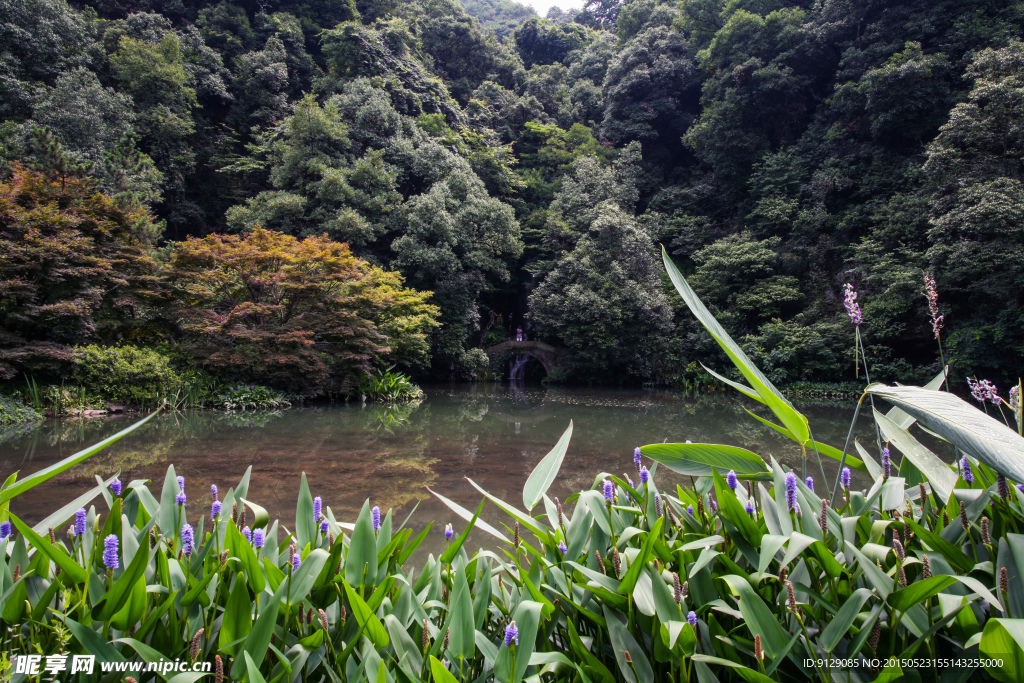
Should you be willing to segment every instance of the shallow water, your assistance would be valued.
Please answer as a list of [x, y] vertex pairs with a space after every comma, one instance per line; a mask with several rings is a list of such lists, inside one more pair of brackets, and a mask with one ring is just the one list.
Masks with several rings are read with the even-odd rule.
[[[339, 521], [353, 521], [364, 500], [394, 511], [396, 527], [419, 504], [409, 523], [417, 531], [433, 521], [435, 525], [423, 549], [435, 552], [445, 544], [440, 530], [450, 521], [458, 531], [465, 524], [427, 491], [427, 487], [474, 510], [482, 497], [466, 479], [522, 509], [522, 488], [534, 466], [552, 448], [572, 419], [575, 430], [564, 463], [548, 495], [562, 497], [591, 486], [599, 472], [632, 473], [632, 451], [639, 444], [690, 441], [738, 445], [801, 470], [799, 448], [750, 417], [734, 394], [705, 394], [695, 398], [669, 392], [633, 390], [516, 388], [481, 385], [428, 387], [426, 399], [417, 406], [388, 408], [355, 403], [295, 408], [277, 413], [226, 413], [207, 411], [162, 415], [76, 468], [12, 501], [11, 511], [33, 523], [95, 485], [94, 475], [109, 476], [119, 471], [121, 480], [151, 479], [150, 489], [157, 497], [169, 463], [187, 479], [189, 517], [208, 514], [210, 483], [225, 491], [253, 466], [249, 496], [287, 527], [293, 525], [301, 472], [306, 472], [313, 495], [320, 495]], [[0, 433], [0, 473], [4, 478], [17, 469], [24, 477], [128, 426], [135, 417], [50, 420], [35, 428]], [[852, 405], [801, 406], [820, 441], [842, 448], [853, 410]], [[656, 475], [660, 490], [669, 490], [690, 480], [661, 468]], [[871, 445], [875, 434], [864, 419], [855, 433], [864, 445]], [[496, 526], [509, 519], [489, 504], [482, 517]], [[479, 531], [472, 534], [469, 547], [491, 546], [494, 539]], [[826, 458], [823, 464], [830, 483], [834, 480], [837, 462]], [[810, 459], [807, 472], [821, 482], [816, 460]]]

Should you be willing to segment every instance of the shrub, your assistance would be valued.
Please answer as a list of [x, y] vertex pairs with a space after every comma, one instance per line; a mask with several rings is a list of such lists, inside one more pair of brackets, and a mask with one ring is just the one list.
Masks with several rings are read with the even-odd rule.
[[298, 238], [258, 228], [247, 235], [215, 235], [178, 244], [171, 256], [169, 279], [177, 294], [177, 316], [187, 335], [185, 346], [202, 368], [229, 381], [261, 384], [280, 390], [309, 396], [322, 395], [330, 388], [343, 392], [355, 387], [360, 376], [371, 371], [374, 360], [396, 356], [405, 363], [427, 354], [427, 334], [436, 324], [437, 308], [426, 303], [430, 294], [401, 287], [401, 276], [384, 271], [352, 255], [347, 245], [321, 237]]
[[138, 314], [157, 287], [156, 265], [144, 245], [133, 236], [134, 225], [149, 218], [141, 209], [123, 209], [111, 198], [98, 192], [91, 181], [77, 177], [35, 172], [16, 165], [9, 180], [0, 183], [0, 320], [4, 329], [0, 339], [0, 378], [10, 379], [27, 370], [54, 372], [73, 357], [72, 345], [116, 341], [143, 317]]
[[376, 402], [394, 403], [418, 400], [423, 397], [423, 391], [405, 375], [395, 371], [390, 367], [380, 372], [365, 376], [360, 383], [358, 391], [364, 398]]
[[4, 426], [29, 422], [40, 419], [42, 417], [39, 412], [24, 403], [18, 398], [6, 396], [0, 396], [0, 426]]
[[76, 348], [73, 360], [75, 365], [74, 378], [86, 391], [108, 401], [133, 406], [152, 406], [175, 394], [182, 384], [182, 378], [171, 368], [169, 359], [155, 350], [133, 346], [116, 347], [90, 345]]

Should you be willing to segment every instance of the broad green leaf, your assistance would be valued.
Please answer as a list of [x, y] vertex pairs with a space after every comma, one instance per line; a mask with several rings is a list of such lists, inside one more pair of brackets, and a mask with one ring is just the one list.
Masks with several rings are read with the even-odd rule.
[[[630, 633], [626, 624], [620, 621], [620, 615], [605, 605], [603, 608], [608, 630], [608, 634], [621, 675], [629, 683], [652, 683], [656, 680], [653, 670], [644, 650]], [[633, 664], [632, 668], [625, 660], [625, 652], [629, 652]], [[636, 675], [632, 672], [635, 666]]]
[[70, 519], [79, 508], [86, 507], [89, 502], [109, 488], [110, 483], [117, 477], [115, 475], [104, 481], [51, 514], [37, 524], [33, 526], [33, 530], [39, 534], [43, 534], [51, 527], [56, 528]]
[[364, 503], [355, 524], [345, 564], [345, 580], [351, 585], [361, 587], [375, 580], [378, 569], [375, 533], [373, 527], [371, 511], [368, 498]]
[[[428, 487], [424, 487], [433, 495], [464, 520], [468, 522], [474, 517], [474, 514], [465, 508], [451, 500], [432, 490]], [[476, 526], [502, 541], [509, 543], [508, 539], [503, 533], [484, 521], [477, 519]]]
[[817, 643], [827, 652], [831, 653], [839, 643], [842, 638], [853, 624], [864, 605], [871, 596], [871, 592], [864, 588], [859, 588], [847, 599], [831, 621], [830, 620], [822, 631]]
[[249, 652], [244, 652], [244, 659], [249, 683], [266, 683], [266, 681], [259, 671], [259, 667], [250, 655]]
[[251, 528], [264, 528], [269, 524], [270, 520], [269, 515], [265, 508], [239, 496], [239, 501], [245, 505], [253, 514], [253, 519], [250, 523]]
[[541, 526], [530, 516], [518, 510], [513, 506], [494, 496], [478, 485], [470, 478], [466, 477], [466, 480], [486, 497], [507, 513], [514, 517], [538, 536], [543, 537], [546, 535], [545, 529]]
[[104, 449], [140, 427], [159, 413], [159, 408], [148, 416], [119, 432], [89, 447], [69, 456], [50, 466], [14, 483], [0, 491], [0, 504], [6, 503], [21, 494], [55, 477], [88, 458]]
[[[732, 387], [744, 395], [763, 404], [766, 402], [759, 396], [755, 390], [747, 386], [729, 379], [707, 367], [702, 361], [701, 366], [712, 376], [727, 385]], [[787, 429], [787, 434], [791, 437]]]
[[247, 637], [252, 627], [251, 601], [244, 576], [240, 573], [235, 576], [234, 586], [233, 584], [223, 613], [219, 635], [218, 650], [234, 657], [241, 645], [240, 641]]
[[633, 592], [640, 575], [647, 565], [655, 541], [660, 538], [661, 531], [666, 518], [662, 517], [655, 521], [645, 540], [641, 550], [633, 561], [618, 587], [618, 594], [627, 595]]
[[763, 534], [760, 528], [755, 522], [751, 515], [747, 513], [743, 505], [739, 501], [734, 491], [728, 488], [726, 481], [716, 469], [714, 473], [714, 480], [716, 495], [720, 509], [721, 516], [736, 528], [745, 539], [755, 548], [761, 545]]
[[919, 579], [908, 586], [895, 591], [888, 596], [887, 600], [894, 609], [900, 612], [905, 612], [911, 607], [944, 590], [957, 581], [953, 576], [933, 576], [926, 579]]
[[893, 580], [862, 552], [848, 541], [845, 545], [855, 557], [868, 582], [877, 592], [883, 599], [887, 599], [892, 590]]
[[298, 547], [302, 548], [313, 541], [316, 536], [319, 521], [313, 518], [313, 498], [311, 494], [305, 472], [301, 473], [299, 494], [297, 499], [295, 525]]
[[720, 667], [725, 667], [730, 668], [747, 681], [754, 683], [773, 683], [771, 678], [759, 672], [744, 666], [740, 663], [718, 657], [701, 654], [695, 654], [692, 658], [694, 662], [699, 662]]
[[[287, 588], [286, 582], [282, 582], [273, 596], [268, 596], [264, 593], [259, 596], [260, 603], [257, 617], [242, 646], [243, 653], [252, 656], [257, 656], [262, 663], [270, 646], [283, 595]], [[242, 679], [247, 672], [245, 657], [236, 657], [231, 668], [230, 677], [234, 680]]]
[[347, 581], [343, 581], [345, 592], [352, 610], [352, 612], [363, 632], [377, 649], [387, 647], [390, 641], [386, 629], [368, 605], [353, 589]]
[[[518, 683], [523, 677], [529, 665], [530, 658], [535, 650], [537, 636], [543, 604], [528, 600], [522, 600], [512, 613], [512, 620], [516, 622], [519, 633], [519, 644], [500, 648], [494, 670], [496, 679], [505, 683]], [[512, 648], [515, 648], [515, 669], [512, 669]]]
[[718, 343], [757, 394], [794, 436], [797, 442], [803, 444], [810, 438], [807, 421], [756, 366], [721, 326], [691, 288], [663, 248], [663, 260], [670, 279], [684, 301], [699, 321]]
[[74, 637], [88, 654], [94, 655], [98, 660], [106, 662], [122, 662], [126, 661], [114, 646], [104, 638], [102, 634], [68, 617], [64, 617], [64, 622]]
[[19, 531], [28, 539], [32, 546], [45, 555], [66, 573], [68, 582], [72, 584], [80, 584], [88, 580], [89, 573], [69, 556], [63, 548], [50, 544], [49, 539], [41, 536], [27, 526], [18, 518], [12, 514], [9, 519]]
[[451, 606], [448, 624], [451, 629], [449, 652], [451, 657], [468, 659], [473, 657], [476, 649], [475, 642], [475, 629], [472, 598], [464, 568], [460, 566], [455, 570], [454, 583], [451, 599]]
[[430, 668], [434, 683], [459, 683], [458, 679], [449, 672], [442, 662], [441, 662], [432, 655], [430, 657]]
[[963, 553], [960, 547], [954, 545], [935, 532], [923, 527], [912, 519], [904, 519], [913, 531], [929, 547], [934, 551], [941, 553], [954, 568], [965, 573], [969, 572], [973, 569], [975, 564], [974, 560]]
[[[886, 413], [886, 417], [899, 426], [900, 429], [909, 430], [916, 420], [901, 409], [897, 407], [893, 407]], [[940, 390], [949, 371], [948, 365], [923, 387], [926, 389], [933, 390]]]
[[100, 602], [93, 609], [93, 617], [101, 621], [107, 621], [123, 607], [130, 597], [131, 591], [139, 580], [144, 581], [145, 571], [149, 564], [150, 551], [148, 543], [143, 543], [130, 564], [116, 581]]
[[290, 589], [285, 598], [289, 604], [298, 604], [308, 597], [317, 578], [330, 557], [329, 553], [320, 548], [314, 548], [302, 560], [298, 569], [293, 571]]
[[957, 482], [957, 477], [947, 464], [937, 456], [918, 442], [913, 436], [896, 424], [885, 415], [875, 409], [874, 417], [882, 433], [883, 439], [892, 443], [924, 476], [941, 501], [947, 501]]
[[761, 457], [750, 451], [733, 446], [713, 444], [676, 444], [653, 444], [640, 447], [642, 454], [678, 473], [693, 476], [711, 476], [714, 469], [727, 472], [734, 469], [739, 475], [753, 475], [765, 473], [769, 471]]
[[979, 410], [953, 394], [916, 387], [873, 385], [865, 389], [868, 393], [885, 399], [919, 421], [921, 425], [946, 439], [963, 451], [1013, 480], [1024, 481], [1024, 438], [1001, 422]]
[[758, 594], [754, 592], [746, 578], [731, 574], [720, 577], [739, 599], [739, 607], [747, 627], [752, 634], [760, 634], [765, 652], [774, 659], [781, 655], [790, 638], [777, 619]]
[[536, 506], [555, 479], [563, 461], [569, 444], [573, 429], [573, 424], [571, 420], [569, 426], [554, 447], [537, 465], [531, 473], [523, 489], [523, 499], [525, 508], [530, 511]]
[[986, 624], [979, 645], [979, 653], [982, 658], [1001, 661], [1000, 667], [986, 667], [987, 672], [1002, 683], [1018, 683], [1024, 679], [1024, 619], [998, 619], [990, 619]]

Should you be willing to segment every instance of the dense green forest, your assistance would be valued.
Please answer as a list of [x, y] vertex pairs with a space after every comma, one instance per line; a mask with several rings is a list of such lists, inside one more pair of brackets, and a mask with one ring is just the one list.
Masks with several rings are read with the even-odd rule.
[[[853, 285], [864, 311], [863, 336], [873, 380], [911, 382], [936, 374], [940, 359], [925, 292], [925, 273], [935, 276], [945, 352], [959, 377], [1017, 378], [1024, 349], [1024, 89], [1023, 3], [1008, 0], [813, 2], [758, 0], [594, 1], [578, 13], [518, 14], [512, 3], [466, 2], [484, 24], [454, 0], [277, 0], [259, 3], [180, 0], [0, 0], [0, 156], [5, 167], [0, 212], [3, 334], [0, 338], [0, 372], [9, 379], [66, 372], [84, 345], [136, 345], [170, 357], [170, 365], [315, 395], [346, 386], [375, 363], [395, 363], [420, 377], [468, 379], [487, 375], [482, 348], [511, 337], [515, 330], [573, 352], [574, 368], [560, 380], [677, 384], [693, 380], [714, 349], [661, 273], [659, 244], [667, 249], [714, 312], [775, 382], [853, 380], [853, 328], [843, 308], [843, 286]], [[236, 273], [257, 272], [243, 298], [222, 284], [227, 262]], [[341, 289], [309, 294], [322, 272]], [[330, 299], [310, 304], [300, 325], [289, 316], [313, 297]], [[332, 311], [347, 311], [359, 323], [341, 323]], [[265, 296], [268, 281], [291, 288]], [[264, 246], [285, 260], [260, 259]]]

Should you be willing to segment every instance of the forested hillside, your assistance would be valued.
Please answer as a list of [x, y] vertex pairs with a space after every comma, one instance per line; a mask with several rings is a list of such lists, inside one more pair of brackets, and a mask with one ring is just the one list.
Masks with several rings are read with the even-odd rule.
[[[119, 287], [118, 302], [149, 292], [129, 313], [77, 319], [87, 296], [64, 295], [49, 309], [11, 284], [29, 271], [5, 272], [3, 375], [15, 378], [36, 368], [30, 348], [59, 363], [64, 344], [177, 344], [192, 331], [189, 314], [168, 313], [168, 301], [201, 303], [200, 294], [150, 282], [161, 269], [187, 267], [171, 244], [210, 234], [320, 236], [348, 244], [363, 271], [416, 299], [418, 308], [392, 314], [370, 309], [363, 317], [401, 337], [394, 319], [417, 321], [405, 330], [424, 350], [391, 358], [425, 376], [465, 379], [484, 375], [484, 347], [510, 337], [516, 329], [575, 353], [571, 380], [676, 383], [693, 378], [714, 349], [663, 277], [659, 244], [668, 250], [701, 296], [774, 381], [853, 379], [853, 328], [842, 307], [845, 283], [858, 291], [872, 380], [919, 381], [938, 372], [938, 348], [924, 292], [926, 271], [936, 277], [943, 345], [958, 374], [1016, 381], [1024, 354], [1024, 69], [1024, 3], [1007, 0], [952, 0], [591, 2], [579, 15], [514, 16], [507, 2], [466, 4], [504, 36], [482, 25], [455, 0], [279, 0], [261, 3], [148, 0], [0, 0], [0, 150], [10, 195], [0, 214], [26, 206], [25, 181], [45, 194], [81, 179], [119, 209], [119, 229], [132, 244], [132, 277], [83, 284], [91, 293]], [[366, 364], [372, 353], [361, 351], [344, 363]], [[223, 358], [207, 344], [196, 358]], [[33, 219], [0, 217], [0, 228]], [[411, 290], [433, 292], [428, 306]], [[57, 275], [50, 287], [70, 286]]]

